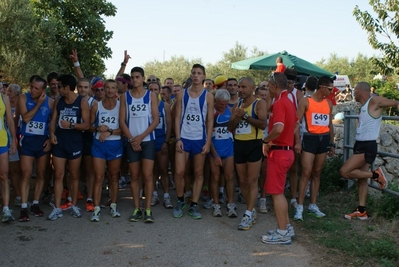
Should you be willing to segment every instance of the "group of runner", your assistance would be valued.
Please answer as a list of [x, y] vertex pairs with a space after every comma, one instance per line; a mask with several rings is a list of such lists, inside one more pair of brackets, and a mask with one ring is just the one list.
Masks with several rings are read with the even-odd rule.
[[[222, 217], [222, 204], [226, 204], [227, 216], [231, 218], [237, 217], [233, 188], [238, 184], [240, 202], [246, 204], [246, 208], [238, 226], [238, 230], [249, 230], [256, 221], [257, 211], [267, 213], [266, 194], [271, 195], [278, 226], [261, 237], [262, 242], [269, 244], [290, 244], [295, 234], [288, 215], [288, 205], [284, 192], [287, 174], [290, 173], [291, 195], [290, 205], [295, 209], [294, 220], [303, 220], [303, 207], [306, 190], [310, 180], [310, 202], [307, 213], [320, 218], [327, 216], [316, 205], [321, 171], [327, 156], [333, 156], [335, 147], [332, 120], [332, 104], [327, 98], [333, 90], [333, 80], [329, 77], [308, 77], [305, 86], [305, 94], [296, 88], [296, 70], [287, 68], [283, 73], [277, 71], [257, 86], [252, 78], [244, 77], [238, 80], [221, 75], [212, 80], [206, 78], [205, 68], [199, 64], [192, 65], [190, 77], [182, 86], [174, 84], [172, 77], [165, 79], [163, 86], [154, 74], [146, 78], [143, 68], [133, 67], [129, 74], [123, 74], [130, 58], [126, 51], [116, 79], [104, 80], [98, 77], [84, 78], [76, 51], [72, 51], [71, 58], [77, 75], [50, 73], [46, 80], [36, 75], [31, 77], [29, 93], [11, 92], [8, 97], [1, 93], [0, 110], [0, 172], [3, 201], [3, 223], [14, 219], [9, 208], [10, 187], [8, 182], [17, 149], [17, 135], [20, 143], [19, 156], [21, 174], [19, 183], [11, 181], [21, 206], [19, 221], [29, 221], [29, 214], [40, 217], [45, 216], [39, 206], [43, 189], [47, 187], [50, 156], [53, 168], [53, 209], [47, 218], [53, 221], [63, 216], [62, 210], [70, 210], [73, 217], [82, 217], [81, 209], [77, 205], [81, 164], [85, 166], [87, 193], [86, 210], [91, 212], [90, 221], [99, 222], [101, 217], [100, 203], [105, 170], [107, 174], [110, 198], [109, 207], [111, 217], [121, 217], [117, 204], [119, 187], [126, 173], [130, 172], [130, 187], [133, 200], [133, 211], [129, 217], [130, 221], [154, 222], [151, 207], [160, 202], [155, 185], [158, 181], [163, 187], [163, 206], [173, 210], [172, 217], [181, 218], [188, 204], [188, 215], [195, 219], [202, 219], [199, 203], [202, 194], [211, 193], [204, 208], [212, 208], [213, 217]], [[380, 168], [372, 172], [368, 171], [377, 153], [376, 145], [383, 107], [397, 105], [397, 102], [378, 96], [370, 96], [370, 85], [360, 82], [354, 89], [355, 100], [363, 104], [353, 155], [339, 171], [344, 178], [359, 180], [359, 207], [345, 218], [366, 219], [367, 177], [376, 180], [382, 189], [386, 188], [387, 182]], [[36, 178], [32, 204], [28, 209], [29, 184], [36, 160]], [[170, 182], [175, 183], [177, 199], [173, 206], [169, 193]], [[297, 167], [300, 158], [302, 174], [297, 191]], [[140, 201], [143, 190], [146, 195], [144, 209]], [[169, 181], [168, 166], [172, 169], [173, 180]], [[210, 175], [204, 173], [209, 165]]]

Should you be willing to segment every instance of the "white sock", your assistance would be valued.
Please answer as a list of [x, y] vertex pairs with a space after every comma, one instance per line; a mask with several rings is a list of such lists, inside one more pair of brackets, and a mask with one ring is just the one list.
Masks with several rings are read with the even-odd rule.
[[67, 197], [67, 200], [71, 202], [72, 201], [72, 197]]
[[285, 230], [277, 229], [277, 232], [282, 235], [285, 236], [287, 234], [288, 230]]
[[21, 206], [22, 209], [27, 208], [27, 203], [22, 203]]
[[158, 195], [157, 191], [154, 191], [153, 194], [154, 197], [158, 197]]
[[170, 197], [169, 193], [164, 193], [164, 200], [166, 198], [170, 198]]
[[245, 215], [250, 216], [248, 217], [252, 218], [252, 211], [246, 210], [245, 213]]
[[219, 187], [219, 191], [220, 193], [224, 193], [224, 187]]
[[4, 206], [3, 208], [3, 212], [10, 210], [9, 209], [9, 207], [8, 206]]
[[39, 201], [37, 200], [33, 200], [33, 205], [35, 205], [39, 204]]
[[290, 202], [291, 204], [296, 202], [298, 201], [294, 198], [295, 199], [291, 199]]
[[87, 198], [86, 202], [91, 201], [92, 203], [93, 199], [91, 198]]

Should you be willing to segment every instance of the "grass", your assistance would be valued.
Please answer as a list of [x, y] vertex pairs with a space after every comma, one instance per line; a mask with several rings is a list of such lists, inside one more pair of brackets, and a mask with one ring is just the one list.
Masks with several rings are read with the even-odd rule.
[[[316, 243], [321, 251], [328, 254], [334, 266], [399, 266], [399, 241], [398, 232], [399, 220], [386, 220], [380, 216], [372, 216], [371, 219], [365, 221], [355, 220], [350, 221], [343, 218], [344, 212], [351, 212], [353, 208], [357, 206], [357, 194], [356, 190], [345, 191], [341, 190], [319, 195], [318, 206], [327, 214], [326, 218], [318, 219], [308, 215], [304, 212], [304, 222], [294, 222], [295, 227], [303, 230], [303, 234], [298, 238], [299, 242], [312, 243]], [[379, 204], [379, 200], [371, 199], [368, 212], [377, 212], [377, 207]]]

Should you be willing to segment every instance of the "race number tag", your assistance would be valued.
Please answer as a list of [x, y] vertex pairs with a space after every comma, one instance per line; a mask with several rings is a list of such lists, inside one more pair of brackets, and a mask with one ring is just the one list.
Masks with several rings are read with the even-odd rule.
[[[71, 123], [72, 123], [76, 124], [77, 122], [77, 116], [67, 114], [66, 115], [64, 110], [61, 110], [60, 113], [59, 119], [58, 123], [60, 128], [64, 128], [61, 126], [61, 122], [62, 120], [67, 121]], [[67, 129], [69, 128], [65, 128], [63, 129]]]
[[223, 140], [231, 138], [231, 134], [227, 129], [227, 127], [215, 127], [213, 131], [213, 136], [214, 136], [216, 140]]
[[251, 127], [249, 123], [247, 121], [241, 120], [237, 126], [235, 132], [237, 135], [240, 134], [250, 134], [251, 132]]
[[134, 117], [144, 117], [148, 116], [148, 112], [149, 106], [148, 104], [140, 103], [132, 103], [130, 106], [130, 110], [133, 118]]
[[46, 123], [45, 122], [29, 121], [26, 126], [26, 132], [30, 134], [39, 135], [44, 135]]
[[157, 129], [162, 129], [163, 125], [163, 120], [164, 118], [163, 117], [159, 117], [159, 123], [156, 128]]
[[329, 126], [329, 114], [324, 114], [312, 113], [312, 125], [317, 126]]
[[199, 114], [195, 114], [187, 113], [184, 118], [186, 124], [193, 126], [201, 126], [202, 124], [201, 116]]

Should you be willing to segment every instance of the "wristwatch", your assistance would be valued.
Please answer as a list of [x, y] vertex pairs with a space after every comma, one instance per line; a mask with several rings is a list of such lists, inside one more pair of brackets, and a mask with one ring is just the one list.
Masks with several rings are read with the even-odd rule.
[[246, 112], [243, 116], [243, 119], [246, 120], [249, 118], [248, 112], [247, 114]]
[[108, 131], [108, 133], [109, 131], [111, 136], [113, 134], [113, 130], [114, 129], [110, 128], [109, 127]]
[[74, 129], [75, 125], [75, 123], [71, 122], [70, 123], [69, 129], [70, 127], [70, 129]]

